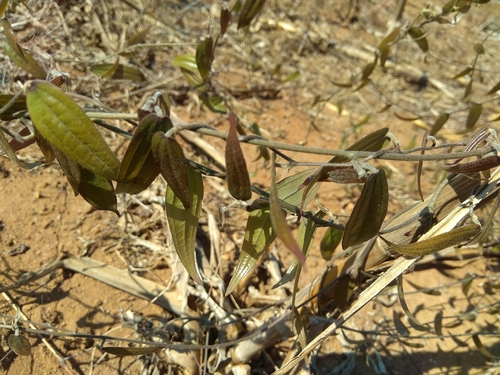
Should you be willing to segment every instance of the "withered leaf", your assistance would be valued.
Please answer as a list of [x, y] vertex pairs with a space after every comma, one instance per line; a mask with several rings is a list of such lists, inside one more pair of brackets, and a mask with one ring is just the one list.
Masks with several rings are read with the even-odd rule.
[[229, 116], [229, 121], [230, 125], [228, 135], [226, 142], [225, 159], [226, 157], [226, 177], [229, 193], [236, 199], [245, 201], [250, 199], [252, 194], [250, 180], [246, 163], [238, 137], [237, 128], [237, 121], [235, 115], [231, 112]]
[[173, 137], [167, 137], [163, 132], [158, 132], [153, 135], [152, 142], [152, 149], [154, 157], [162, 175], [175, 195], [182, 203], [186, 209], [190, 208], [191, 203], [190, 201], [192, 193], [190, 191], [190, 186], [188, 176], [188, 167], [182, 148]]

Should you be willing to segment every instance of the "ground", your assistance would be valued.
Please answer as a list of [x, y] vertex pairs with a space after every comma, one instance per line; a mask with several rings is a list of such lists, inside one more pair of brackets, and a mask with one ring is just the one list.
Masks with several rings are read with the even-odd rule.
[[[498, 82], [500, 45], [500, 3], [473, 5], [467, 14], [449, 18], [453, 24], [430, 23], [425, 29], [431, 50], [426, 56], [408, 36], [393, 47], [385, 69], [376, 68], [367, 86], [355, 91], [361, 72], [374, 58], [374, 52], [393, 24], [396, 1], [366, 2], [348, 1], [331, 2], [270, 1], [248, 31], [236, 31], [235, 24], [220, 42], [213, 65], [215, 90], [222, 93], [245, 127], [257, 123], [263, 136], [274, 141], [331, 149], [343, 148], [376, 129], [388, 127], [405, 149], [419, 144], [425, 131], [443, 111], [451, 114], [439, 139], [456, 141], [471, 134], [465, 130], [471, 102], [483, 102], [483, 110], [475, 129], [488, 125], [497, 129], [498, 98], [485, 93]], [[173, 97], [173, 112], [186, 123], [206, 123], [221, 131], [228, 131], [228, 118], [208, 111], [171, 60], [180, 53], [194, 53], [195, 43], [217, 28], [221, 2], [81, 2], [31, 1], [11, 4], [7, 16], [21, 45], [31, 51], [44, 66], [70, 73], [74, 93], [96, 97], [119, 112], [134, 113], [157, 89]], [[302, 369], [303, 373], [328, 374], [498, 374], [499, 364], [472, 341], [475, 332], [489, 353], [499, 353], [498, 326], [498, 259], [491, 250], [482, 254], [477, 246], [464, 251], [464, 259], [451, 255], [438, 261], [426, 260], [404, 276], [405, 298], [410, 310], [427, 329], [412, 327], [398, 300], [394, 284], [347, 322], [346, 329], [328, 338], [311, 358], [311, 370]], [[147, 191], [134, 196], [123, 194], [118, 195], [118, 214], [96, 210], [74, 193], [56, 162], [27, 171], [5, 158], [0, 163], [0, 197], [4, 208], [0, 212], [0, 287], [16, 283], [23, 276], [67, 256], [87, 257], [151, 281], [173, 295], [204, 319], [215, 320], [202, 289], [196, 288], [176, 261], [164, 212], [165, 182], [160, 176]], [[156, 374], [202, 372], [174, 350], [137, 357], [120, 357], [102, 352], [102, 335], [143, 340], [185, 341], [194, 328], [179, 323], [176, 314], [110, 282], [104, 283], [84, 272], [57, 269], [28, 284], [3, 293], [0, 309], [4, 322], [0, 344], [0, 374]], [[253, 319], [267, 320], [259, 309], [291, 295], [291, 285], [272, 290], [293, 259], [278, 241], [241, 287], [225, 300], [221, 296], [217, 276], [206, 290], [221, 307], [242, 318], [244, 322], [212, 330], [207, 342], [213, 343], [218, 331], [225, 331], [227, 340], [238, 338], [252, 329]], [[197, 240], [215, 257], [207, 261], [227, 286], [236, 263], [248, 213], [239, 207], [221, 214], [222, 209], [233, 202], [223, 181], [210, 177], [205, 178], [204, 208]], [[142, 46], [121, 60], [141, 68], [147, 81], [136, 83], [101, 79], [91, 73], [91, 65], [112, 61], [129, 36], [149, 27]], [[389, 171], [390, 199], [388, 218], [417, 200], [416, 164], [384, 161], [377, 164]], [[360, 193], [360, 185], [323, 184], [318, 194], [323, 204], [344, 222]], [[31, 356], [17, 356], [9, 352], [7, 324], [16, 313], [15, 306], [21, 306], [23, 327], [46, 331], [55, 327], [62, 336], [25, 334], [31, 345]], [[252, 373], [271, 373], [297, 348], [293, 340], [278, 341], [241, 367]], [[271, 172], [254, 145], [242, 145], [253, 183], [268, 190]], [[299, 290], [306, 290], [328, 265], [319, 252], [320, 229], [299, 281]], [[471, 100], [463, 100], [467, 77], [452, 78], [474, 61], [474, 44], [483, 43], [486, 53], [478, 58]], [[29, 76], [2, 56], [7, 71], [1, 93], [16, 93]], [[402, 23], [414, 22], [424, 8], [437, 14], [444, 4], [415, 1], [407, 4]], [[442, 173], [434, 162], [424, 164], [423, 195], [430, 195]], [[205, 147], [182, 141], [187, 158], [214, 167]], [[309, 340], [335, 318], [330, 310], [310, 317]], [[122, 156], [128, 142], [108, 132], [104, 135], [117, 155]], [[23, 161], [41, 161], [41, 152], [33, 145], [18, 152]], [[330, 157], [287, 152], [296, 161], [326, 162]], [[225, 144], [220, 138], [201, 137], [223, 156]], [[496, 223], [488, 240], [494, 244], [500, 235]], [[129, 123], [115, 121], [115, 125], [130, 131]], [[295, 171], [278, 170], [279, 180]], [[352, 81], [354, 89], [338, 86]], [[90, 337], [72, 337], [73, 333], [94, 335]], [[216, 360], [211, 356], [203, 366]], [[284, 310], [270, 309], [279, 315]], [[165, 43], [161, 48], [151, 43]]]

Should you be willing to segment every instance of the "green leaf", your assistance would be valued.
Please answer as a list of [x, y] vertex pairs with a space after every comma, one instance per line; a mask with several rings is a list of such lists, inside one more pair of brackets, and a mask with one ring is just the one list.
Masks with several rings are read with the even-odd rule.
[[[383, 148], [388, 139], [387, 135], [388, 131], [388, 128], [382, 128], [365, 136], [347, 148], [348, 151], [377, 151]], [[309, 196], [311, 188], [324, 179], [325, 179], [329, 172], [335, 169], [335, 167], [321, 167], [302, 185], [306, 187], [303, 193], [303, 197]], [[342, 163], [348, 161], [349, 159], [345, 157], [338, 157], [338, 156], [331, 159], [328, 163]], [[303, 202], [300, 206], [304, 207]], [[349, 172], [347, 168], [345, 173]], [[335, 175], [340, 176], [338, 172]]]
[[76, 161], [69, 157], [54, 146], [50, 145], [55, 156], [74, 191], [75, 196], [79, 195], [95, 208], [99, 210], [108, 210], [118, 214], [117, 207], [117, 201], [112, 182], [79, 165]]
[[385, 218], [387, 212], [389, 193], [386, 175], [384, 170], [380, 169], [378, 173], [373, 173], [367, 179], [360, 196], [354, 207], [349, 219], [345, 226], [344, 234], [342, 244], [344, 250], [350, 247], [368, 240], [377, 234]]
[[225, 160], [226, 158], [226, 178], [229, 193], [236, 199], [245, 201], [250, 199], [252, 195], [250, 180], [246, 163], [238, 137], [237, 128], [237, 119], [232, 111], [229, 116], [229, 121], [230, 125], [228, 135], [226, 141]]
[[[5, 121], [10, 121], [13, 119], [20, 117], [23, 113], [19, 113], [27, 110], [26, 101], [26, 96], [22, 95], [14, 101], [10, 108], [9, 108], [4, 112], [0, 114], [0, 120]], [[0, 94], [0, 109], [4, 108], [4, 107], [15, 95], [4, 95]]]
[[449, 114], [447, 113], [441, 113], [435, 121], [429, 133], [429, 135], [433, 136], [438, 133], [438, 132], [444, 125], [448, 120], [449, 118]]
[[246, 0], [244, 4], [239, 17], [238, 24], [237, 28], [239, 29], [244, 28], [250, 24], [251, 22], [257, 15], [261, 10], [264, 4], [265, 4], [265, 0]]
[[485, 54], [485, 50], [484, 45], [480, 43], [476, 43], [475, 45], [474, 43], [474, 51], [479, 55]]
[[479, 337], [479, 335], [475, 334], [472, 335], [472, 336], [474, 343], [479, 351], [486, 357], [488, 358], [495, 359], [500, 359], [500, 356], [496, 355], [493, 354], [486, 349], [482, 343]]
[[198, 44], [195, 57], [198, 70], [200, 74], [202, 79], [204, 80], [208, 77], [210, 73], [214, 50], [213, 49], [213, 40], [210, 36], [203, 41]]
[[300, 75], [300, 71], [295, 71], [291, 73], [283, 80], [283, 84], [284, 83], [297, 79]]
[[110, 180], [98, 175], [91, 171], [85, 168], [81, 168], [81, 175], [80, 179], [79, 192], [84, 199], [95, 208], [99, 210], [108, 210], [118, 214], [117, 207], [117, 201], [113, 186]]
[[486, 93], [489, 95], [490, 95], [498, 91], [499, 89], [500, 91], [500, 81], [491, 88], [493, 89], [491, 89]]
[[202, 90], [203, 86], [203, 80], [200, 75], [197, 64], [195, 55], [177, 55], [173, 61], [173, 65], [179, 67], [187, 80], [193, 86]]
[[103, 347], [102, 350], [103, 352], [121, 357], [124, 356], [138, 356], [161, 352], [164, 348], [160, 346], [149, 346], [147, 347]]
[[278, 194], [276, 183], [276, 175], [274, 162], [275, 158], [275, 154], [274, 153], [272, 158], [271, 175], [270, 200], [270, 215], [272, 226], [277, 235], [277, 236], [290, 251], [299, 261], [303, 266], [305, 262], [305, 257], [297, 242], [294, 238], [286, 220], [286, 214], [282, 209]]
[[482, 113], [483, 107], [482, 103], [472, 103], [466, 122], [466, 128], [468, 129], [472, 129], [479, 119]]
[[470, 66], [467, 67], [458, 73], [454, 76], [451, 78], [454, 79], [460, 78], [472, 72], [474, 68]]
[[471, 287], [474, 280], [474, 278], [472, 277], [468, 277], [464, 279], [461, 284], [462, 290], [463, 293], [465, 297], [468, 297], [469, 292]]
[[198, 171], [188, 166], [188, 174], [190, 198], [190, 206], [187, 210], [183, 203], [175, 194], [170, 185], [167, 186], [166, 197], [166, 210], [167, 218], [175, 249], [181, 261], [192, 278], [199, 284], [203, 284], [199, 270], [196, 261], [196, 255], [195, 243], [198, 221], [201, 213], [203, 194], [203, 183], [201, 175]]
[[476, 224], [469, 224], [452, 230], [446, 233], [440, 234], [425, 240], [405, 245], [394, 244], [381, 237], [380, 237], [389, 247], [389, 251], [411, 258], [418, 257], [433, 253], [446, 248], [458, 245], [470, 239], [476, 235], [481, 231], [481, 227]]
[[28, 110], [35, 127], [43, 137], [69, 157], [76, 160], [84, 167], [110, 180], [116, 180], [119, 168], [119, 161], [106, 143], [101, 135], [92, 122], [78, 105], [68, 96], [52, 84], [37, 80], [26, 83], [25, 88]]
[[323, 259], [329, 261], [332, 257], [333, 253], [340, 243], [343, 235], [343, 231], [337, 228], [329, 227], [326, 231], [321, 240], [320, 245], [320, 251]]
[[160, 168], [160, 172], [175, 195], [182, 203], [187, 210], [191, 205], [192, 188], [188, 172], [191, 169], [186, 162], [182, 148], [177, 142], [174, 137], [168, 137], [160, 131], [153, 135], [152, 144], [152, 151], [157, 164]]
[[467, 99], [471, 94], [472, 86], [473, 82], [472, 78], [467, 84], [465, 89], [463, 99]]
[[206, 92], [202, 92], [199, 96], [202, 101], [207, 107], [209, 110], [215, 113], [219, 113], [223, 114], [227, 113], [227, 109], [225, 105], [224, 106], [224, 101], [222, 97], [218, 96], [209, 96]]
[[128, 66], [121, 64], [119, 64], [118, 61], [114, 64], [98, 64], [92, 66], [91, 71], [98, 76], [108, 79], [119, 80], [128, 80], [140, 82], [146, 81], [146, 79], [142, 72], [136, 68]]
[[401, 26], [400, 26], [398, 27], [397, 27], [393, 30], [386, 36], [384, 38], [381, 42], [379, 46], [380, 56], [380, 63], [382, 68], [384, 68], [385, 64], [386, 61], [390, 52], [390, 47], [400, 34]]
[[410, 36], [424, 53], [428, 52], [429, 48], [428, 42], [421, 29], [417, 27], [413, 27], [408, 30], [408, 33]]
[[[260, 209], [252, 211], [249, 216], [245, 230], [244, 239], [239, 260], [225, 294], [229, 295], [253, 268], [264, 252], [276, 238], [276, 234], [272, 226], [269, 208], [264, 207]], [[298, 188], [315, 170], [304, 170], [284, 179], [277, 184], [278, 196], [280, 199], [292, 205], [299, 205], [302, 195]], [[306, 205], [312, 200], [320, 185], [316, 185], [307, 196], [305, 200]]]
[[[297, 242], [299, 246], [302, 250], [306, 258], [307, 257], [312, 247], [314, 235], [317, 228], [317, 224], [313, 221], [307, 218], [303, 218], [299, 226], [297, 234]], [[294, 278], [299, 270], [300, 264], [297, 258], [294, 257], [291, 264], [286, 272], [283, 276], [281, 280], [273, 286], [273, 290], [274, 289], [286, 284]], [[321, 218], [324, 216], [324, 213], [320, 211], [321, 212], [316, 213], [314, 217]]]
[[362, 74], [361, 81], [366, 81], [372, 73], [373, 72], [378, 60], [378, 56], [376, 54], [374, 62], [370, 63], [367, 64], [363, 69]]
[[15, 335], [13, 334], [8, 337], [8, 345], [12, 350], [16, 354], [22, 356], [27, 356], [31, 355], [31, 346], [27, 338], [23, 336], [19, 335]]
[[167, 117], [161, 118], [154, 114], [149, 114], [141, 120], [139, 126], [136, 128], [128, 146], [120, 166], [118, 177], [119, 182], [133, 179], [138, 176], [145, 163], [147, 158], [150, 153], [153, 135], [157, 132], [166, 132], [173, 126], [171, 120]]
[[5, 38], [4, 42], [2, 44], [5, 54], [7, 54], [12, 61], [24, 70], [32, 75], [36, 78], [41, 79], [45, 79], [47, 74], [45, 70], [28, 52], [18, 45], [10, 24], [5, 18], [0, 21], [0, 26], [3, 26]]
[[137, 194], [143, 191], [148, 188], [160, 173], [160, 169], [157, 165], [151, 149], [146, 158], [144, 163], [136, 177], [123, 181], [118, 181], [115, 190], [116, 194], [120, 193]]
[[0, 3], [0, 18], [2, 18], [6, 11], [8, 7], [9, 1], [10, 0], [1, 0]]

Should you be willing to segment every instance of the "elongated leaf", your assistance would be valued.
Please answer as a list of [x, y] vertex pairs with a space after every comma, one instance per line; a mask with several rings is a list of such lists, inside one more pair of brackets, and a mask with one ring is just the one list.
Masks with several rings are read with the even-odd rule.
[[225, 105], [224, 106], [224, 101], [222, 97], [218, 96], [208, 95], [207, 93], [203, 92], [199, 95], [199, 96], [202, 101], [207, 107], [209, 110], [215, 113], [221, 113], [223, 114], [227, 113], [227, 109]]
[[413, 27], [408, 30], [408, 33], [410, 36], [416, 43], [423, 52], [428, 52], [429, 48], [428, 42], [421, 29], [417, 27]]
[[[306, 258], [307, 257], [312, 247], [314, 235], [317, 228], [317, 224], [312, 220], [303, 218], [299, 226], [297, 234], [297, 242], [299, 246], [302, 250]], [[277, 288], [285, 284], [294, 279], [300, 267], [300, 263], [295, 256], [290, 266], [282, 278], [278, 283], [273, 286], [273, 289]], [[321, 218], [324, 216], [324, 213], [320, 211], [321, 212], [316, 213], [314, 217]]]
[[411, 258], [418, 257], [433, 253], [446, 248], [458, 245], [470, 239], [479, 233], [482, 228], [476, 224], [470, 224], [465, 226], [454, 229], [446, 233], [440, 234], [425, 240], [405, 245], [400, 245], [394, 244], [381, 237], [380, 237], [389, 247], [389, 251]]
[[229, 9], [227, 9], [226, 5], [223, 4], [221, 8], [220, 22], [221, 34], [221, 38], [226, 33], [228, 28], [231, 23], [231, 13]]
[[[251, 271], [265, 251], [276, 238], [276, 234], [273, 229], [270, 217], [270, 211], [268, 207], [264, 207], [259, 209], [252, 211], [249, 216], [245, 230], [245, 234], [240, 257], [237, 265], [227, 289], [226, 295], [230, 294], [249, 272]], [[315, 170], [305, 170], [282, 180], [277, 184], [278, 196], [280, 199], [292, 205], [299, 205], [302, 195], [299, 187]], [[311, 191], [304, 201], [306, 205], [311, 201], [319, 188], [318, 183]]]
[[473, 67], [469, 66], [467, 67], [458, 73], [454, 76], [451, 78], [455, 79], [460, 78], [468, 74], [473, 71]]
[[449, 114], [447, 113], [441, 113], [435, 121], [429, 132], [430, 137], [431, 136], [434, 136], [444, 125], [448, 120], [449, 118]]
[[442, 328], [442, 324], [443, 314], [441, 310], [440, 310], [435, 314], [434, 321], [434, 328], [436, 335], [441, 336], [443, 335]]
[[150, 153], [153, 135], [157, 132], [165, 132], [173, 127], [171, 120], [167, 117], [160, 118], [154, 114], [149, 114], [141, 120], [139, 125], [134, 132], [121, 163], [118, 175], [118, 180], [123, 181], [130, 180], [138, 176], [147, 158]]
[[44, 79], [47, 74], [45, 70], [28, 52], [18, 45], [10, 24], [6, 19], [0, 20], [0, 25], [3, 26], [5, 38], [4, 42], [2, 44], [5, 54], [7, 54], [13, 62], [36, 78], [40, 79]]
[[35, 132], [34, 137], [36, 141], [46, 160], [46, 164], [51, 162], [55, 159], [55, 155], [53, 150], [49, 142], [39, 134], [39, 132], [35, 130]]
[[91, 67], [92, 72], [98, 76], [108, 79], [119, 80], [129, 80], [133, 81], [142, 82], [146, 80], [146, 79], [142, 72], [136, 68], [128, 66], [121, 64], [119, 64], [118, 61], [114, 64], [101, 64], [95, 65]]
[[373, 72], [378, 60], [378, 56], [376, 54], [374, 62], [370, 63], [367, 64], [363, 69], [362, 74], [361, 81], [366, 81], [372, 73]]
[[238, 137], [237, 128], [237, 121], [235, 115], [231, 112], [229, 116], [229, 121], [230, 125], [228, 135], [226, 142], [225, 158], [226, 160], [226, 178], [229, 193], [236, 199], [245, 201], [250, 199], [252, 195], [250, 180], [246, 163]]
[[480, 351], [485, 357], [493, 359], [500, 359], [500, 357], [499, 355], [495, 355], [493, 354], [485, 348], [481, 341], [478, 334], [473, 334], [472, 336], [474, 343], [479, 351]]
[[31, 355], [31, 346], [27, 338], [23, 336], [19, 335], [10, 335], [8, 338], [8, 344], [11, 349], [18, 355], [23, 356], [27, 356]]
[[91, 171], [85, 168], [81, 168], [81, 176], [79, 188], [79, 192], [84, 199], [95, 208], [99, 210], [108, 210], [118, 214], [117, 207], [117, 201], [113, 186], [110, 180], [98, 175]]
[[188, 166], [188, 174], [190, 198], [190, 206], [187, 210], [182, 201], [175, 194], [171, 187], [168, 184], [166, 194], [166, 213], [175, 249], [181, 261], [192, 278], [199, 284], [203, 284], [199, 270], [196, 262], [195, 249], [195, 243], [198, 221], [201, 213], [203, 194], [203, 181], [200, 173], [192, 168]]
[[27, 107], [35, 127], [43, 137], [60, 150], [86, 168], [110, 180], [116, 180], [119, 168], [118, 160], [92, 122], [78, 105], [69, 97], [52, 84], [42, 81], [30, 81], [25, 86], [27, 101]]
[[9, 1], [10, 0], [1, 0], [0, 3], [0, 18], [2, 18], [6, 11], [8, 7]]
[[[388, 131], [388, 128], [382, 128], [365, 136], [347, 148], [348, 151], [377, 151], [383, 148], [388, 139], [387, 135]], [[335, 169], [335, 167], [321, 167], [308, 179], [304, 183], [305, 188], [303, 193], [303, 197], [310, 196], [310, 189], [315, 186], [317, 182], [325, 180], [325, 179], [330, 171]], [[328, 162], [333, 163], [342, 163], [348, 161], [349, 159], [345, 157], [334, 157]], [[300, 203], [303, 208], [305, 203]], [[349, 173], [348, 168], [344, 172]], [[339, 174], [337, 171], [337, 177]]]
[[466, 122], [466, 128], [468, 129], [472, 129], [477, 122], [482, 113], [483, 107], [484, 106], [480, 103], [472, 103]]
[[37, 162], [31, 163], [26, 163], [19, 160], [16, 155], [9, 142], [3, 132], [3, 131], [0, 130], [0, 151], [1, 151], [12, 161], [23, 168], [27, 169], [31, 169], [40, 165], [41, 163]]
[[272, 226], [278, 237], [283, 243], [300, 262], [303, 266], [305, 262], [305, 257], [296, 240], [295, 240], [286, 220], [286, 213], [282, 210], [280, 201], [278, 195], [274, 162], [275, 154], [273, 154], [274, 158], [272, 159], [271, 176], [270, 199], [270, 214]]
[[419, 115], [408, 112], [397, 111], [393, 110], [393, 114], [398, 118], [404, 121], [413, 121], [417, 120], [421, 118]]
[[123, 356], [137, 356], [150, 354], [159, 352], [165, 348], [158, 346], [150, 346], [148, 347], [102, 347], [102, 351], [106, 353], [122, 357]]
[[156, 162], [152, 151], [150, 150], [140, 170], [136, 177], [122, 181], [118, 181], [115, 190], [116, 194], [120, 193], [137, 194], [147, 189], [160, 173], [160, 170]]
[[464, 93], [463, 99], [465, 100], [466, 99], [471, 95], [473, 80], [471, 79], [467, 84], [465, 88]]
[[162, 132], [158, 132], [153, 135], [152, 144], [152, 151], [157, 164], [160, 168], [160, 172], [175, 195], [182, 203], [186, 209], [189, 209], [191, 204], [192, 189], [188, 171], [191, 169], [188, 165], [185, 159], [182, 148], [173, 137], [167, 137]]
[[198, 44], [196, 52], [196, 57], [195, 55], [197, 67], [202, 79], [204, 80], [208, 77], [210, 73], [214, 50], [213, 49], [213, 40], [210, 36], [203, 41]]
[[173, 63], [174, 66], [178, 66], [181, 70], [185, 77], [191, 85], [202, 90], [203, 88], [203, 80], [200, 75], [197, 64], [195, 55], [179, 55], [174, 58]]
[[398, 27], [397, 27], [384, 37], [379, 46], [380, 56], [380, 64], [383, 69], [390, 52], [390, 47], [400, 34], [401, 26], [400, 26]]
[[[14, 101], [11, 107], [4, 112], [0, 114], [0, 120], [5, 121], [9, 121], [13, 119], [18, 118], [23, 113], [19, 113], [27, 110], [26, 97], [22, 95]], [[0, 109], [4, 108], [4, 107], [13, 97], [13, 95], [0, 95]]]
[[257, 15], [261, 10], [264, 4], [265, 4], [265, 0], [246, 0], [241, 11], [238, 21], [238, 29], [244, 28], [250, 24], [251, 22]]
[[322, 256], [324, 260], [330, 260], [335, 250], [341, 242], [343, 234], [343, 231], [337, 228], [329, 227], [324, 234], [320, 243], [320, 251]]
[[454, 164], [447, 164], [441, 165], [441, 168], [446, 171], [452, 173], [464, 173], [464, 174], [481, 172], [487, 170], [494, 168], [500, 165], [500, 156], [494, 155], [490, 155], [474, 161]]
[[360, 196], [354, 207], [349, 219], [345, 227], [344, 234], [342, 242], [342, 246], [344, 250], [354, 245], [359, 244], [375, 236], [378, 232], [385, 218], [387, 212], [389, 193], [386, 175], [384, 170], [380, 169], [378, 173], [371, 174], [368, 178], [364, 186]]
[[107, 179], [98, 175], [82, 166], [52, 145], [48, 146], [51, 148], [70, 184], [74, 190], [75, 196], [79, 195], [95, 208], [99, 210], [108, 210], [118, 214], [117, 209], [117, 200], [112, 183]]
[[500, 91], [500, 81], [492, 87], [488, 92], [487, 94], [490, 95], [498, 91], [499, 89]]

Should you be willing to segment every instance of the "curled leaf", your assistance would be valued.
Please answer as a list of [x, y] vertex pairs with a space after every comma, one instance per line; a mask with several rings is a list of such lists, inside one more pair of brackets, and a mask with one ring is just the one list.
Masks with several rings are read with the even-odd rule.
[[471, 162], [467, 162], [454, 164], [445, 164], [440, 167], [447, 172], [460, 174], [461, 173], [466, 174], [471, 173], [475, 173], [491, 169], [496, 167], [500, 165], [500, 156], [496, 155], [490, 155]]
[[137, 356], [150, 354], [159, 352], [165, 348], [158, 346], [149, 346], [147, 347], [103, 347], [102, 350], [103, 352], [121, 357], [124, 356]]
[[229, 116], [229, 121], [230, 125], [228, 135], [226, 142], [225, 158], [226, 160], [226, 177], [229, 193], [236, 199], [245, 201], [250, 199], [252, 194], [250, 180], [246, 163], [238, 137], [237, 128], [237, 121], [235, 115], [231, 112]]
[[439, 251], [446, 248], [458, 245], [468, 240], [476, 235], [480, 232], [481, 228], [478, 224], [470, 224], [452, 230], [446, 233], [440, 234], [425, 240], [405, 245], [400, 245], [392, 243], [381, 237], [380, 237], [389, 247], [389, 251], [411, 258], [419, 257]]
[[167, 218], [175, 249], [182, 263], [194, 281], [201, 285], [203, 284], [201, 276], [196, 260], [196, 255], [195, 243], [199, 217], [201, 213], [203, 194], [203, 183], [201, 175], [198, 171], [189, 166], [187, 171], [189, 184], [188, 191], [190, 195], [190, 207], [186, 209], [184, 204], [169, 185], [167, 185], [166, 196], [166, 203], [165, 203]]
[[251, 22], [257, 15], [261, 10], [266, 0], [246, 0], [243, 6], [238, 20], [238, 24], [237, 28], [239, 29], [247, 27]]
[[43, 137], [69, 157], [75, 160], [84, 167], [110, 180], [116, 180], [119, 168], [119, 161], [106, 143], [101, 135], [92, 122], [78, 105], [72, 99], [59, 89], [50, 83], [36, 80], [26, 83], [25, 88], [28, 110], [35, 127]]
[[209, 76], [214, 52], [213, 40], [211, 37], [207, 37], [207, 38], [198, 44], [196, 51], [196, 57], [195, 55], [197, 67], [202, 79], [205, 80]]
[[349, 219], [345, 226], [344, 235], [342, 242], [343, 250], [349, 247], [366, 241], [375, 236], [378, 232], [385, 218], [387, 212], [389, 193], [386, 174], [384, 170], [380, 169], [378, 173], [374, 173], [369, 176], [364, 186], [360, 196], [354, 207]]
[[118, 175], [118, 180], [123, 181], [130, 180], [138, 176], [145, 163], [147, 158], [150, 153], [153, 135], [157, 132], [165, 132], [173, 126], [171, 120], [167, 117], [160, 118], [154, 114], [149, 114], [141, 120], [139, 125], [134, 132], [121, 163]]
[[167, 137], [162, 132], [158, 132], [153, 135], [152, 142], [152, 149], [154, 157], [162, 175], [166, 181], [168, 185], [175, 195], [182, 203], [186, 209], [190, 209], [192, 192], [190, 191], [191, 187], [188, 170], [190, 170], [185, 159], [183, 151], [181, 147], [173, 137]]

